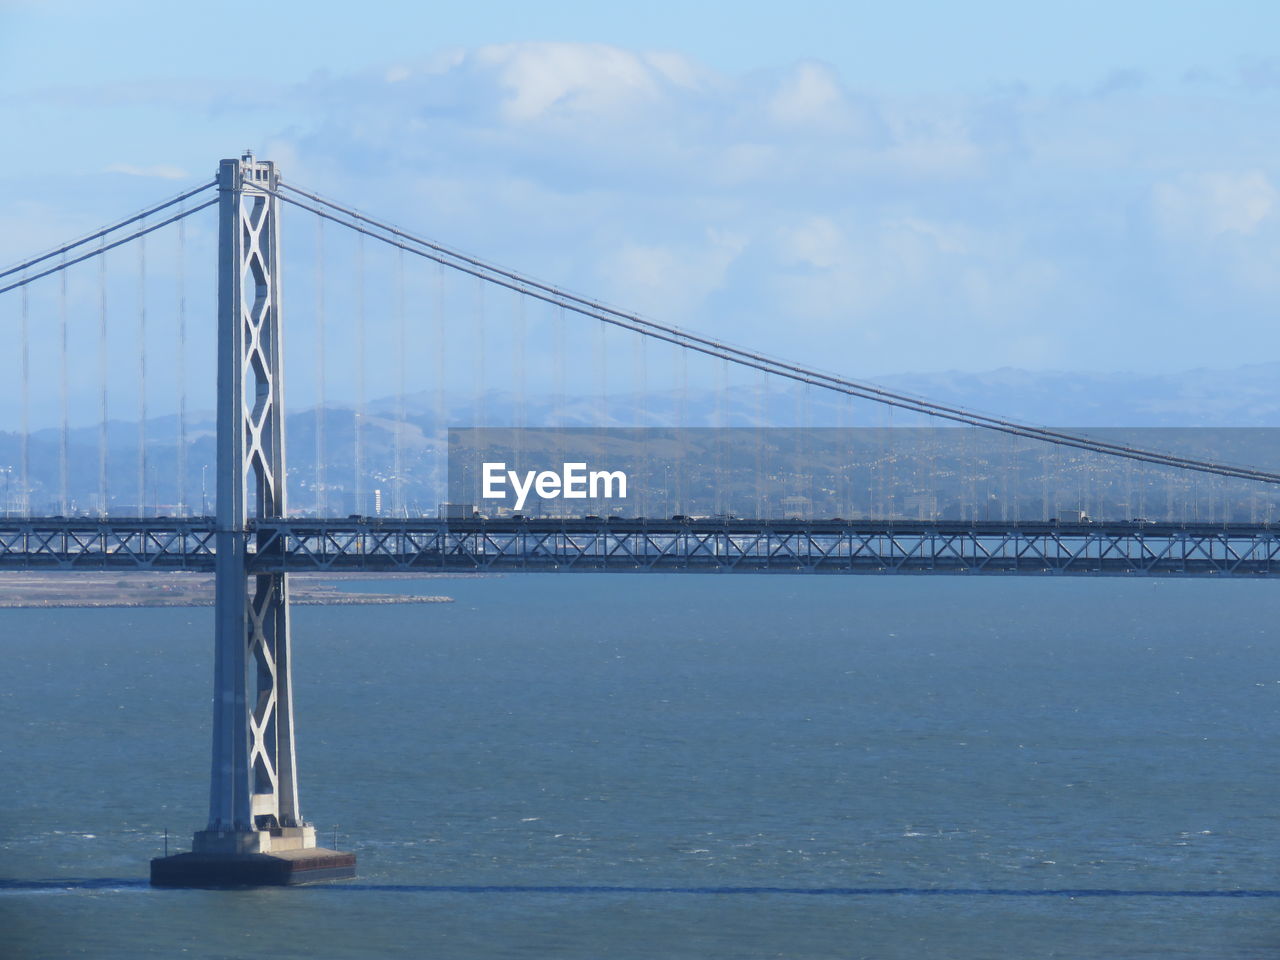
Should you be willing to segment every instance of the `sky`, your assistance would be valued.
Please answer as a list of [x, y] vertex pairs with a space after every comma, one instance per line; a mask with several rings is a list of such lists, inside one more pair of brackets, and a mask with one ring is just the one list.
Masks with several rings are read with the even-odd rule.
[[287, 178], [480, 256], [681, 326], [852, 376], [1001, 369], [1166, 372], [1202, 367], [1226, 368], [1280, 358], [1280, 5], [1269, 3], [806, 3], [486, 4], [277, 2], [254, 5], [0, 1], [0, 115], [8, 148], [0, 153], [0, 261], [12, 262], [207, 178], [220, 158], [248, 148], [279, 162]]

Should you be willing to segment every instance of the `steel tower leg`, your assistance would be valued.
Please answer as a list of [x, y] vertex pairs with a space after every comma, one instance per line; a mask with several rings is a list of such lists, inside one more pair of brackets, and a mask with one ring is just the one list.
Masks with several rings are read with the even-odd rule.
[[233, 883], [288, 883], [353, 876], [355, 856], [316, 849], [315, 829], [300, 817], [296, 775], [287, 574], [254, 575], [251, 590], [245, 545], [250, 520], [286, 517], [280, 277], [279, 201], [271, 194], [279, 184], [275, 165], [247, 155], [221, 162], [218, 175], [219, 211], [218, 325], [214, 715], [209, 820], [206, 829], [195, 834], [192, 853], [153, 861], [152, 882], [173, 885]]

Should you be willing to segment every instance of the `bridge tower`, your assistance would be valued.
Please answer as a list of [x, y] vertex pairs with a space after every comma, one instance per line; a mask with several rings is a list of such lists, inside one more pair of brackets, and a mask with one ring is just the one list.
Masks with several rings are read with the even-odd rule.
[[152, 861], [152, 883], [167, 885], [206, 885], [224, 883], [289, 883], [354, 876], [355, 856], [316, 847], [316, 831], [299, 813], [292, 694], [288, 585], [286, 573], [250, 573], [248, 549], [253, 520], [286, 517], [285, 416], [283, 387], [278, 173], [274, 163], [246, 155], [221, 161], [218, 174], [219, 201], [215, 618], [214, 712], [209, 819], [206, 829], [195, 833], [192, 852]]

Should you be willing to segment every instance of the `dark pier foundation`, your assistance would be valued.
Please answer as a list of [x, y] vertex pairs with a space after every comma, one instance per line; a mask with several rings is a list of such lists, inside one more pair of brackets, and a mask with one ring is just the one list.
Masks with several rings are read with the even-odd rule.
[[317, 847], [272, 853], [219, 854], [215, 853], [186, 853], [152, 859], [151, 864], [151, 884], [156, 887], [211, 888], [294, 885], [328, 881], [351, 879], [356, 876], [356, 854]]
[[195, 833], [192, 852], [158, 858], [151, 860], [151, 885], [159, 887], [187, 887], [206, 888], [293, 885], [355, 878], [356, 874], [356, 855], [315, 846], [315, 827], [305, 824], [298, 827], [229, 831], [206, 830]]

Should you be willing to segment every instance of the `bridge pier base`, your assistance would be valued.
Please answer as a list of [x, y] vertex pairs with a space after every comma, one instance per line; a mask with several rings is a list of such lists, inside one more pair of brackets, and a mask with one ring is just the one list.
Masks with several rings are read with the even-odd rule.
[[313, 846], [270, 853], [247, 852], [239, 853], [186, 853], [153, 859], [151, 863], [151, 884], [158, 887], [211, 888], [293, 885], [354, 878], [356, 874], [356, 856], [352, 854]]
[[195, 833], [192, 852], [153, 859], [150, 865], [152, 886], [206, 888], [289, 885], [354, 878], [356, 874], [356, 855], [316, 846], [315, 828], [306, 824], [300, 827], [228, 831], [206, 830]]

